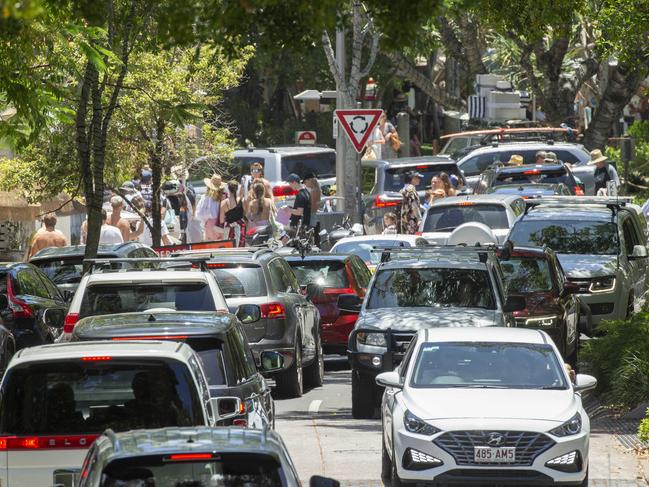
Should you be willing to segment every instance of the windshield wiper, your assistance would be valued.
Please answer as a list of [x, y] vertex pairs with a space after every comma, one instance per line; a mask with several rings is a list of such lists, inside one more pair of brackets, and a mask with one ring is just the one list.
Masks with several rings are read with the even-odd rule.
[[495, 389], [507, 389], [508, 387], [500, 385], [486, 384], [469, 384], [464, 387], [473, 388]]

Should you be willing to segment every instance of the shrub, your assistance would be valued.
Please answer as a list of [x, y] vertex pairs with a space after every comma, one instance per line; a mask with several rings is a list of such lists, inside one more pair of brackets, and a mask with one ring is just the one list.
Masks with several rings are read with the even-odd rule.
[[647, 409], [647, 417], [641, 421], [641, 422], [638, 429], [638, 435], [640, 440], [644, 442], [649, 442], [649, 409]]

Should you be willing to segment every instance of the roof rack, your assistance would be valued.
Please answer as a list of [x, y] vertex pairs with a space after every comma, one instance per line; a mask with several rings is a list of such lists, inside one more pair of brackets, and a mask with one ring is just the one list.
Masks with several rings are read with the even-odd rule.
[[460, 136], [475, 135], [497, 135], [512, 134], [535, 133], [572, 133], [576, 134], [580, 133], [577, 129], [573, 129], [552, 127], [527, 127], [525, 128], [502, 128], [479, 130], [461, 132], [453, 133], [441, 136], [440, 138], [443, 139]]
[[202, 258], [198, 257], [192, 258], [159, 258], [123, 258], [83, 259], [84, 266], [88, 265], [88, 273], [90, 274], [105, 271], [113, 272], [118, 271], [143, 271], [141, 270], [154, 271], [159, 270], [166, 271], [171, 269], [164, 267], [150, 267], [145, 269], [139, 268], [134, 268], [116, 267], [115, 264], [142, 264], [147, 263], [154, 264], [168, 262], [186, 262], [190, 264], [195, 265], [202, 271], [208, 271], [207, 262], [208, 258]]
[[181, 257], [195, 255], [206, 256], [206, 258], [212, 258], [216, 256], [246, 254], [252, 254], [254, 259], [255, 258], [266, 253], [271, 253], [274, 251], [268, 247], [256, 246], [246, 247], [222, 248], [198, 250], [180, 251], [174, 252], [170, 255], [175, 256], [173, 260], [181, 260]]
[[633, 197], [627, 196], [612, 197], [604, 196], [543, 196], [539, 198], [525, 200], [526, 207], [525, 212], [526, 214], [531, 208], [542, 205], [560, 206], [599, 205], [605, 206], [613, 211], [628, 204], [633, 202]]
[[393, 247], [381, 248], [379, 247], [371, 249], [370, 252], [381, 253], [381, 262], [386, 262], [390, 260], [394, 254], [411, 256], [424, 257], [445, 256], [461, 254], [464, 256], [477, 256], [480, 263], [485, 263], [490, 255], [494, 255], [499, 248], [497, 245], [493, 244], [471, 246], [463, 245], [433, 245], [417, 247]]

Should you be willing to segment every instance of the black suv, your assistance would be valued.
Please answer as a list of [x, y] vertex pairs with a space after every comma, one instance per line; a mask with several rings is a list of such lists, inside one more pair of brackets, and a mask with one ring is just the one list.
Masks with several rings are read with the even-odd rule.
[[[61, 290], [75, 292], [82, 277], [83, 268], [82, 264], [85, 252], [85, 245], [76, 245], [78, 246], [52, 247], [43, 249], [32, 256], [29, 262], [40, 268]], [[98, 247], [97, 258], [154, 258], [159, 256], [149, 247], [139, 242], [127, 242], [118, 244], [103, 244]]]
[[567, 187], [572, 195], [584, 195], [584, 185], [575, 179], [568, 165], [562, 162], [557, 163], [532, 164], [517, 166], [506, 166], [499, 163], [492, 165], [484, 171], [475, 187], [475, 193], [480, 194], [487, 193], [491, 189], [499, 186], [510, 185], [555, 184], [562, 184]]
[[201, 251], [175, 254], [175, 256], [210, 257], [207, 266], [213, 274], [221, 289], [231, 312], [235, 314], [242, 305], [253, 305], [259, 308], [258, 319], [244, 323], [243, 328], [258, 365], [263, 351], [279, 351], [284, 357], [283, 371], [273, 374], [278, 392], [284, 396], [297, 397], [302, 396], [304, 385], [318, 387], [322, 385], [324, 373], [324, 364], [320, 331], [320, 314], [311, 299], [300, 293], [300, 287], [294, 272], [284, 258], [269, 249], [248, 247], [235, 249], [217, 249], [209, 252]]
[[402, 197], [399, 191], [405, 186], [405, 174], [411, 171], [417, 171], [423, 175], [420, 184], [417, 188], [420, 198], [423, 199], [426, 187], [430, 186], [432, 178], [443, 172], [458, 179], [460, 188], [465, 186], [465, 179], [455, 161], [446, 156], [425, 156], [419, 157], [402, 158], [388, 161], [380, 160], [372, 160], [362, 161], [362, 189], [366, 231], [370, 234], [381, 233], [383, 226], [383, 215], [388, 212], [399, 214]]
[[60, 336], [63, 330], [64, 319], [69, 306], [67, 298], [57, 287], [40, 269], [28, 263], [0, 263], [0, 293], [3, 297], [0, 301], [0, 322], [12, 332], [15, 338], [16, 349], [50, 343]]
[[[263, 429], [274, 424], [274, 405], [267, 382], [257, 370], [250, 348], [246, 341], [239, 322], [232, 314], [223, 312], [152, 312], [148, 313], [126, 313], [115, 315], [94, 316], [81, 319], [73, 330], [72, 341], [98, 340], [171, 340], [185, 342], [197, 352], [207, 379], [211, 398], [237, 397], [242, 404], [238, 415], [222, 422], [221, 426], [237, 425]], [[282, 367], [283, 358], [278, 352], [261, 352], [261, 369], [265, 372], [272, 372]], [[242, 307], [239, 314], [243, 321], [253, 319], [256, 311]]]

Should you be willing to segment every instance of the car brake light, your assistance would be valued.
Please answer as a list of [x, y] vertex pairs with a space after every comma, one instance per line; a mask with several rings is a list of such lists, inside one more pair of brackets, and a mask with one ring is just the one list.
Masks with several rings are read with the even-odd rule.
[[426, 165], [418, 165], [420, 166], [415, 166], [416, 169], [422, 169], [427, 170], [425, 169], [430, 169], [430, 166]]
[[72, 333], [73, 330], [76, 324], [79, 320], [79, 314], [77, 313], [71, 313], [67, 314], [64, 320], [64, 327], [63, 329], [64, 333]]
[[354, 289], [350, 287], [351, 288], [326, 288], [323, 290], [324, 294], [355, 294], [355, 293]]
[[377, 195], [375, 199], [375, 207], [378, 208], [391, 207], [395, 207], [399, 205], [400, 201], [401, 200], [398, 200], [386, 201], [382, 199], [381, 195]]
[[173, 454], [166, 458], [170, 461], [185, 461], [206, 460], [210, 460], [216, 457], [211, 453], [184, 453], [182, 454]]
[[248, 425], [247, 420], [245, 419], [234, 419], [233, 422], [233, 426], [242, 427], [247, 427]]
[[533, 169], [535, 170], [528, 170], [523, 172], [523, 174], [528, 175], [534, 175], [541, 174], [541, 170], [537, 169]]
[[138, 336], [116, 337], [111, 338], [114, 341], [119, 341], [142, 340], [185, 340], [189, 338], [187, 335], [150, 335], [146, 336]]
[[8, 436], [0, 437], [0, 451], [15, 450], [57, 449], [75, 448], [82, 449], [88, 448], [96, 439], [99, 435], [76, 435], [62, 436], [47, 436], [25, 437]]
[[222, 263], [208, 263], [207, 266], [209, 268], [225, 268], [226, 266], [226, 264]]
[[574, 191], [575, 191], [575, 195], [582, 196], [585, 194], [583, 190], [580, 186], [575, 186]]
[[286, 184], [287, 185], [282, 185], [274, 186], [272, 189], [273, 196], [278, 197], [297, 195], [298, 191], [293, 189], [290, 185]]
[[31, 308], [27, 303], [17, 298], [14, 291], [12, 279], [7, 276], [7, 296], [9, 304], [9, 309], [12, 311], [15, 318], [33, 318], [34, 316], [33, 310]]
[[85, 362], [93, 362], [104, 361], [108, 361], [112, 360], [112, 356], [89, 356], [87, 357], [82, 357], [81, 360]]
[[285, 318], [285, 310], [282, 304], [276, 302], [274, 303], [260, 304], [261, 316], [262, 318], [273, 319], [278, 319]]
[[474, 202], [468, 201], [458, 202], [458, 206], [464, 207], [469, 206], [473, 206], [474, 204]]

